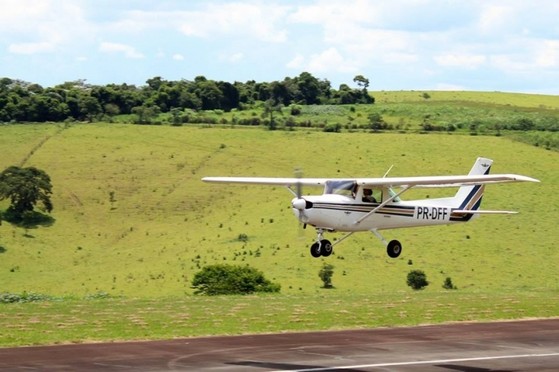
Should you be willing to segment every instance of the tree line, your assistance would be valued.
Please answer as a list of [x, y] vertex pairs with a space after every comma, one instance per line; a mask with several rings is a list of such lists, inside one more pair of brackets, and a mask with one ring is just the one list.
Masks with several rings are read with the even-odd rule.
[[221, 110], [244, 109], [259, 101], [267, 102], [271, 106], [298, 104], [304, 105], [374, 103], [374, 99], [368, 92], [369, 80], [360, 74], [353, 79], [358, 88], [352, 88], [346, 84], [341, 84], [337, 90], [332, 88], [331, 83], [325, 79], [319, 79], [306, 71], [295, 77], [286, 77], [283, 81], [263, 82], [250, 81], [233, 83], [208, 79], [201, 75], [191, 80], [168, 81], [160, 77], [154, 77], [147, 80], [145, 86], [138, 86], [126, 84], [89, 85], [83, 80], [69, 82], [45, 88], [38, 84], [7, 78], [0, 78], [0, 122], [42, 122], [51, 121], [58, 122], [67, 120], [90, 121], [123, 114], [141, 114], [147, 112], [155, 114], [187, 109], [198, 110]]

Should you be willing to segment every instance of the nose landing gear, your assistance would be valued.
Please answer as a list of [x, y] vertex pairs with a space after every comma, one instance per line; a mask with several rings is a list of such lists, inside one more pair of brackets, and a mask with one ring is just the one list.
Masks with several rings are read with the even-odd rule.
[[327, 257], [331, 255], [333, 251], [333, 245], [329, 240], [323, 239], [323, 230], [317, 228], [317, 241], [311, 245], [310, 251], [312, 256], [316, 258], [323, 256], [323, 257]]

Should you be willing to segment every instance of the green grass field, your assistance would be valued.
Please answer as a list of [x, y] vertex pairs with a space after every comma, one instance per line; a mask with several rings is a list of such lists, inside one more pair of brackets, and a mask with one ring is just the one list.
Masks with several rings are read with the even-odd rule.
[[475, 293], [459, 291], [425, 291], [414, 293], [409, 292], [340, 294], [335, 290], [327, 290], [315, 295], [243, 296], [149, 298], [141, 299], [72, 300], [4, 305], [0, 314], [1, 346], [96, 342], [111, 340], [131, 340], [164, 339], [199, 336], [292, 332], [319, 330], [355, 329], [433, 324], [446, 322], [504, 320], [540, 317], [556, 317], [559, 310], [559, 294], [555, 291], [522, 291], [486, 293]]
[[[276, 113], [274, 117], [275, 125], [280, 129], [295, 127], [322, 129], [331, 131], [340, 130], [355, 132], [371, 132], [371, 114], [380, 120], [382, 131], [406, 133], [447, 132], [477, 135], [491, 135], [506, 136], [513, 139], [547, 149], [559, 150], [559, 96], [493, 92], [421, 91], [380, 91], [372, 93], [377, 103], [373, 105], [327, 105], [283, 107], [280, 114]], [[253, 126], [255, 121], [265, 125], [270, 121], [270, 116], [262, 116], [262, 106], [257, 104], [246, 109], [227, 112], [219, 110], [196, 113], [190, 110], [184, 112], [190, 123], [219, 123], [234, 126]], [[135, 123], [134, 115], [123, 115], [113, 119], [121, 123]], [[171, 123], [173, 119], [171, 114], [162, 114], [153, 122], [160, 123]], [[298, 110], [299, 114], [293, 114], [294, 107]], [[526, 130], [527, 122], [531, 130]]]
[[[429, 101], [440, 102], [461, 103], [468, 102], [478, 104], [502, 105], [504, 106], [522, 108], [538, 108], [555, 110], [559, 108], [559, 97], [555, 95], [545, 95], [516, 93], [494, 92], [468, 91], [373, 91], [372, 94], [375, 98], [377, 104], [411, 102], [424, 102]], [[427, 100], [424, 96], [425, 92], [429, 97]]]
[[[38, 292], [67, 299], [41, 303], [0, 305], [0, 345], [36, 344], [111, 339], [140, 339], [202, 335], [402, 325], [464, 320], [559, 316], [559, 289], [557, 240], [559, 167], [559, 153], [498, 137], [449, 134], [357, 133], [326, 133], [315, 131], [267, 131], [260, 128], [142, 126], [117, 124], [62, 124], [0, 126], [0, 169], [12, 165], [36, 166], [50, 174], [54, 187], [52, 225], [26, 229], [4, 222], [0, 227], [0, 292]], [[399, 238], [405, 249], [400, 259], [389, 259], [382, 244], [370, 233], [357, 234], [336, 247], [334, 255], [326, 259], [312, 259], [307, 248], [315, 237], [313, 230], [301, 230], [290, 209], [291, 194], [282, 188], [204, 184], [199, 179], [204, 176], [291, 176], [295, 167], [301, 167], [307, 177], [380, 177], [393, 164], [390, 176], [466, 174], [477, 156], [494, 158], [493, 173], [520, 173], [542, 180], [540, 184], [488, 185], [482, 208], [519, 210], [518, 216], [483, 216], [469, 224], [386, 231], [386, 239]], [[250, 264], [283, 287], [280, 296], [204, 298], [191, 295], [190, 281], [201, 266], [215, 263]], [[406, 274], [413, 269], [425, 270], [431, 285], [417, 294], [406, 286]], [[318, 272], [324, 262], [334, 264], [333, 290], [322, 290]], [[454, 189], [428, 190], [406, 192], [406, 198], [452, 195]], [[80, 298], [101, 292], [122, 298], [88, 301]], [[451, 277], [458, 291], [442, 290], [444, 278]], [[238, 241], [239, 234], [247, 234], [248, 242]]]

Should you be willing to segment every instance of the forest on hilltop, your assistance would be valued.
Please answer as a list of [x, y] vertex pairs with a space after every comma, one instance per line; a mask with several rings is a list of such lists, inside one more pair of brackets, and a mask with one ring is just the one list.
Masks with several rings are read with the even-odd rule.
[[338, 90], [333, 89], [330, 82], [325, 79], [318, 79], [306, 71], [295, 77], [286, 77], [283, 81], [263, 82], [248, 81], [231, 83], [211, 80], [199, 75], [193, 80], [168, 81], [158, 77], [147, 79], [145, 87], [125, 84], [91, 85], [82, 80], [68, 82], [52, 87], [45, 88], [38, 84], [7, 78], [0, 78], [0, 122], [59, 122], [67, 120], [89, 121], [102, 120], [124, 114], [135, 114], [140, 117], [153, 116], [163, 113], [188, 109], [195, 110], [222, 110], [227, 112], [233, 109], [243, 109], [258, 101], [265, 102], [270, 110], [292, 104], [313, 105], [330, 104], [353, 104], [358, 103], [369, 104], [374, 103], [374, 98], [368, 93], [369, 80], [361, 75], [357, 75], [353, 80], [359, 88], [352, 88], [346, 84], [341, 84]]

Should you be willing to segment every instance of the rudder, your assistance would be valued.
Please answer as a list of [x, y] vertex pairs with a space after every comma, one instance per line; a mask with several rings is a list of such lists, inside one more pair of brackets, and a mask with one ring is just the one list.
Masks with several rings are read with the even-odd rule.
[[[456, 208], [460, 210], [478, 210], [481, 204], [483, 194], [485, 189], [485, 185], [473, 185], [471, 186], [464, 186], [460, 187], [454, 198]], [[468, 175], [480, 175], [489, 174], [491, 166], [493, 162], [491, 159], [480, 157], [478, 157]], [[462, 217], [465, 218], [470, 219], [473, 215], [469, 214]]]

